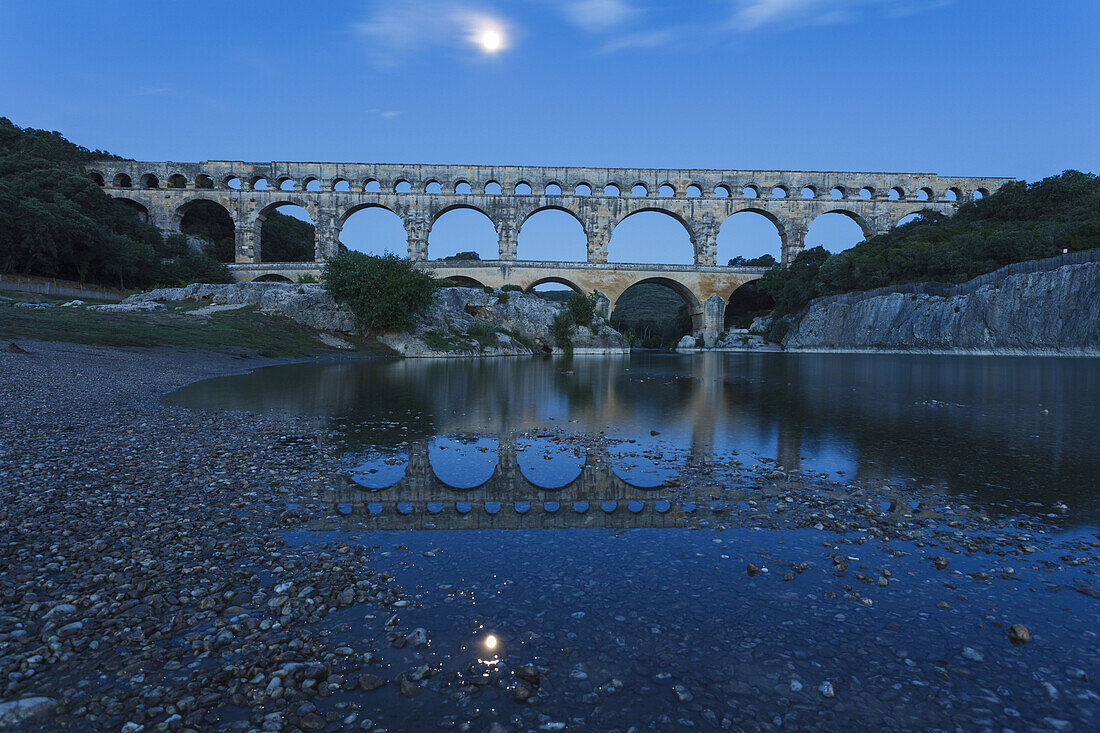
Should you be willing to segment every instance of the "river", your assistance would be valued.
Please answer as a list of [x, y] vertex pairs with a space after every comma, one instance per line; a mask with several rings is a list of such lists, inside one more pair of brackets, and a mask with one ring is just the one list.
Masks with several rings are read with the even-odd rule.
[[[1068, 358], [752, 353], [682, 355], [638, 353], [619, 357], [343, 361], [285, 365], [194, 383], [168, 396], [168, 402], [198, 409], [282, 411], [315, 416], [319, 438], [343, 464], [325, 501], [328, 520], [287, 533], [292, 543], [366, 543], [376, 548], [372, 568], [391, 572], [416, 602], [395, 614], [357, 606], [332, 615], [331, 634], [375, 649], [377, 674], [406, 684], [390, 684], [367, 697], [343, 696], [388, 730], [421, 730], [427, 727], [596, 730], [719, 728], [1092, 728], [1100, 705], [1093, 681], [1100, 676], [1095, 534], [1100, 523], [1100, 361]], [[1031, 642], [1013, 646], [1004, 630], [1017, 622], [1030, 628]], [[430, 642], [405, 641], [414, 628], [423, 628]]]

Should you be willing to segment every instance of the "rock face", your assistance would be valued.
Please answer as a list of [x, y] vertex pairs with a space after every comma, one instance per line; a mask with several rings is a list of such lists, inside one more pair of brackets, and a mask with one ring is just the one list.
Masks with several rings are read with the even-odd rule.
[[122, 302], [122, 306], [175, 301], [208, 301], [214, 305], [237, 305], [258, 306], [262, 312], [281, 315], [318, 330], [332, 332], [355, 333], [357, 329], [352, 314], [337, 304], [322, 286], [314, 284], [255, 283], [224, 284], [192, 284], [182, 288], [167, 288], [130, 296]]
[[[442, 288], [431, 305], [418, 319], [410, 333], [393, 333], [380, 336], [379, 340], [405, 356], [424, 357], [447, 355], [485, 356], [510, 355], [529, 355], [533, 353], [563, 353], [551, 334], [550, 327], [562, 306], [536, 296], [517, 292], [495, 291], [490, 293], [474, 288]], [[627, 353], [629, 349], [620, 333], [610, 328], [598, 314], [592, 325], [577, 327], [572, 336], [573, 352], [577, 354], [596, 353]], [[454, 348], [438, 348], [445, 343]]]
[[946, 297], [907, 293], [890, 293], [849, 304], [823, 299], [810, 304], [793, 323], [782, 345], [789, 350], [888, 350], [934, 352], [1029, 353], [1100, 355], [1100, 263], [1065, 265], [1048, 271], [1010, 275], [965, 294]]
[[[561, 353], [562, 349], [550, 333], [550, 327], [562, 306], [528, 294], [467, 288], [442, 288], [428, 309], [418, 318], [411, 332], [379, 335], [379, 340], [404, 356], [480, 356], [529, 355], [533, 353]], [[359, 330], [350, 311], [337, 304], [323, 287], [315, 284], [241, 283], [225, 285], [192, 284], [182, 288], [167, 288], [130, 296], [122, 302], [120, 310], [153, 310], [163, 302], [206, 301], [215, 306], [258, 306], [263, 313], [280, 315], [320, 331], [332, 333], [358, 334]], [[591, 326], [575, 328], [572, 339], [574, 353], [625, 353], [629, 351], [620, 334], [609, 327], [598, 314]]]

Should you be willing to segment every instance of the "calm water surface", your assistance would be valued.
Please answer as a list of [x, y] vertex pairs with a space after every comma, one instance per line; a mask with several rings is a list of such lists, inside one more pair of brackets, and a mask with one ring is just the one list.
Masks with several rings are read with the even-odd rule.
[[[425, 650], [389, 649], [379, 617], [358, 607], [333, 614], [336, 637], [381, 653], [380, 674], [393, 676], [426, 662], [441, 669], [420, 694], [405, 700], [391, 684], [361, 703], [390, 731], [435, 727], [483, 731], [494, 721], [520, 731], [563, 723], [571, 730], [730, 728], [1097, 729], [1100, 707], [1095, 562], [1068, 567], [1058, 542], [1008, 569], [997, 555], [952, 556], [949, 571], [933, 570], [928, 559], [945, 549], [918, 543], [878, 543], [819, 530], [712, 529], [698, 517], [708, 509], [678, 501], [672, 490], [685, 467], [767, 464], [818, 473], [833, 481], [898, 482], [915, 492], [983, 506], [990, 514], [1038, 519], [1067, 542], [1095, 531], [1100, 521], [1100, 361], [1083, 359], [791, 354], [639, 355], [572, 359], [382, 360], [280, 366], [189, 385], [168, 400], [199, 409], [282, 410], [318, 417], [343, 457], [351, 481], [334, 486], [329, 506], [334, 522], [289, 536], [299, 543], [363, 542], [377, 547], [375, 567], [392, 570], [418, 603], [401, 611], [401, 627], [425, 627], [433, 641]], [[507, 684], [511, 669], [530, 662], [547, 671], [531, 702], [516, 703]], [[497, 669], [504, 681], [468, 696], [453, 675]], [[1006, 643], [1004, 628], [1011, 623], [1027, 623], [1035, 639], [1020, 649]], [[852, 568], [842, 578], [833, 570], [838, 557]], [[758, 578], [745, 574], [748, 561], [765, 570]], [[489, 633], [500, 639], [496, 650], [483, 644]], [[778, 577], [801, 567], [793, 581]]]

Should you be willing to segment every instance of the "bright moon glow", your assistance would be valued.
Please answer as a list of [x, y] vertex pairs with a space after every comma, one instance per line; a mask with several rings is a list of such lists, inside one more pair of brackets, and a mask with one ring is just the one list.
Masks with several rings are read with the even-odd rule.
[[504, 25], [499, 21], [493, 18], [484, 16], [476, 16], [470, 19], [469, 32], [469, 40], [485, 54], [495, 54], [503, 50], [507, 45], [507, 39]]
[[477, 40], [478, 43], [486, 53], [495, 53], [501, 50], [504, 44], [504, 39], [502, 34], [498, 29], [492, 28], [485, 28], [479, 34]]
[[498, 643], [497, 638], [493, 635], [488, 635], [485, 639], [485, 645], [487, 649], [492, 650], [496, 648]]

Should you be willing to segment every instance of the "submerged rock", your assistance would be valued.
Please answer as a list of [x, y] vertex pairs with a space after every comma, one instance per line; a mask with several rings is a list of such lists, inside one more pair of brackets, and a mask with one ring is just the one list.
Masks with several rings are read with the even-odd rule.
[[41, 696], [24, 698], [19, 700], [0, 702], [0, 726], [8, 727], [17, 725], [44, 715], [56, 707], [57, 701], [48, 697]]

